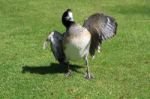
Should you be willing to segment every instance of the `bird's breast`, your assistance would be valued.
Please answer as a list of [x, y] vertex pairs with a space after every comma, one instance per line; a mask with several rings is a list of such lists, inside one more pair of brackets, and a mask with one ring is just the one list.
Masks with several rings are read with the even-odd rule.
[[63, 46], [64, 44], [64, 52], [66, 56], [67, 59], [70, 60], [78, 60], [82, 58], [89, 53], [89, 50], [91, 37], [90, 33], [86, 30], [82, 30], [84, 31], [80, 31], [76, 33], [76, 32], [70, 34], [64, 37]]

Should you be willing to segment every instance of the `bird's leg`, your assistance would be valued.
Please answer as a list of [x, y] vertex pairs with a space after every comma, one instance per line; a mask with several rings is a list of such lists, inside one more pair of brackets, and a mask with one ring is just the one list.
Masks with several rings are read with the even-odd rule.
[[85, 73], [85, 78], [89, 80], [93, 78], [92, 73], [91, 75], [88, 63], [88, 59], [86, 55], [85, 60], [85, 65], [87, 66], [86, 75]]
[[65, 73], [66, 78], [67, 77], [71, 76], [72, 72], [70, 68], [69, 63], [67, 63], [67, 73]]

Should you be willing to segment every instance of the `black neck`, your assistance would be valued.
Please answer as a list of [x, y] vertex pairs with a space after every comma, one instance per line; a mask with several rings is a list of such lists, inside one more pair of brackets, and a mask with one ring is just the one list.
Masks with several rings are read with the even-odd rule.
[[72, 21], [62, 20], [63, 25], [66, 27], [67, 30], [71, 25], [75, 23], [76, 22]]

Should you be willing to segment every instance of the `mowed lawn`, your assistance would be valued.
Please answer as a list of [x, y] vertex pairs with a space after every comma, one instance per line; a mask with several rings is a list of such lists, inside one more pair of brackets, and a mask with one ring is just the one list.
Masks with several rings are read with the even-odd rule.
[[[150, 99], [150, 0], [0, 0], [0, 99]], [[86, 68], [83, 61], [79, 62], [72, 62], [73, 75], [68, 78], [64, 76], [65, 66], [58, 65], [51, 52], [49, 47], [45, 50], [42, 49], [43, 43], [49, 33], [54, 30], [64, 32], [65, 29], [61, 22], [61, 18], [62, 14], [67, 8], [71, 8], [73, 10], [75, 21], [78, 23], [83, 24], [83, 20], [95, 12], [101, 12], [115, 17], [118, 23], [118, 28], [117, 35], [112, 39], [103, 42], [101, 53], [97, 53], [93, 61], [89, 56], [89, 62], [91, 70], [95, 78], [91, 80], [85, 80], [84, 75]]]

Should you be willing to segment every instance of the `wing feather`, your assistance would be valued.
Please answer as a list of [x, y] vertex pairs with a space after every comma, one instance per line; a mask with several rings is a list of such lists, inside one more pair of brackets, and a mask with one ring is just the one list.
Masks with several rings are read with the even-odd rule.
[[97, 50], [100, 42], [100, 44], [101, 44], [103, 40], [109, 39], [110, 38], [114, 36], [115, 35], [116, 35], [117, 28], [117, 24], [116, 20], [112, 17], [111, 16], [107, 16], [101, 13], [98, 13], [94, 14], [88, 17], [88, 19], [84, 21], [84, 22], [83, 26], [88, 29], [88, 30], [91, 34], [92, 35], [92, 39], [90, 49], [90, 54], [93, 55], [95, 54], [95, 50]]
[[51, 45], [50, 43], [51, 47], [51, 49], [56, 60], [60, 63], [64, 63], [65, 59], [65, 57], [62, 44], [63, 36], [62, 34], [56, 31], [53, 32], [52, 31], [50, 35], [49, 35], [47, 40], [50, 41]]

